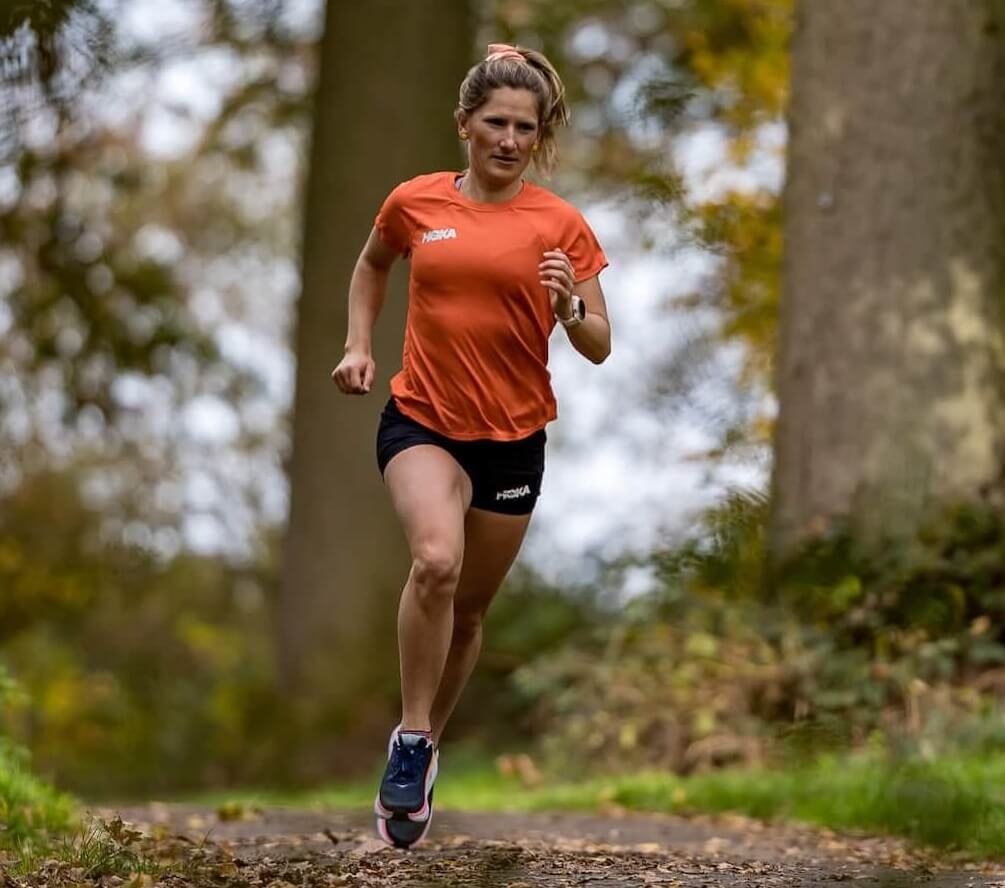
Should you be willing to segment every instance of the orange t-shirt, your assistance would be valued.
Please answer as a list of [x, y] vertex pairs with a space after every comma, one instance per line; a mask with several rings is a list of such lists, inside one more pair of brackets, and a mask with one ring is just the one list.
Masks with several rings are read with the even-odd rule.
[[558, 415], [547, 366], [549, 337], [555, 325], [549, 290], [540, 283], [538, 267], [546, 250], [562, 249], [571, 261], [577, 282], [592, 277], [609, 264], [594, 234], [577, 209], [545, 189], [526, 181], [516, 197], [501, 203], [475, 202], [456, 190], [456, 172], [441, 172], [415, 177], [394, 188], [376, 216], [376, 228], [386, 244], [411, 259], [408, 309], [401, 371], [391, 379], [391, 391], [402, 413], [453, 440], [516, 440], [536, 432]]

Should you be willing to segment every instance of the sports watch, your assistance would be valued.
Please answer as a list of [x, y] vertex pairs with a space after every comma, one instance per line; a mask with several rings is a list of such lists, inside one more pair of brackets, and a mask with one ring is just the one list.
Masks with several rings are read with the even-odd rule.
[[573, 294], [571, 298], [572, 316], [565, 318], [555, 315], [560, 324], [567, 328], [575, 327], [584, 321], [587, 313], [585, 303], [583, 299], [577, 295]]

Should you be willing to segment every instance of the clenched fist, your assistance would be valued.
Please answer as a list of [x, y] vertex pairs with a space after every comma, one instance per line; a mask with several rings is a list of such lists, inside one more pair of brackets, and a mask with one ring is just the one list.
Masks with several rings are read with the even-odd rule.
[[349, 351], [332, 372], [331, 376], [342, 393], [349, 394], [363, 395], [369, 392], [373, 382], [375, 371], [375, 362], [369, 353]]

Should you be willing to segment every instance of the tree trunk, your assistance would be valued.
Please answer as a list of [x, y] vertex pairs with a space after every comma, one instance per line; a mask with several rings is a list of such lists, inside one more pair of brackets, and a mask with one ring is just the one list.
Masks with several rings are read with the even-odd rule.
[[1001, 477], [1003, 448], [1003, 303], [1005, 276], [1005, 1], [997, 0], [801, 0], [793, 46], [788, 179], [785, 194], [785, 250], [778, 372], [779, 418], [776, 426], [772, 547], [778, 558], [791, 553], [799, 543], [844, 523], [865, 543], [909, 538], [932, 506], [975, 498]]
[[393, 278], [375, 334], [376, 382], [368, 397], [341, 396], [329, 375], [342, 355], [346, 332], [348, 281], [382, 198], [401, 181], [421, 173], [458, 167], [461, 158], [452, 117], [460, 81], [473, 59], [468, 0], [409, 3], [379, 0], [363, 3], [329, 0], [322, 44], [306, 202], [303, 248], [303, 286], [299, 301], [295, 349], [297, 363], [290, 476], [291, 500], [277, 617], [280, 666], [288, 688], [323, 709], [327, 723], [342, 735], [389, 730], [389, 706], [397, 686], [396, 606], [409, 564], [403, 536], [391, 509], [376, 467], [374, 440], [379, 414], [388, 395], [388, 380], [400, 366], [406, 300], [404, 267]]

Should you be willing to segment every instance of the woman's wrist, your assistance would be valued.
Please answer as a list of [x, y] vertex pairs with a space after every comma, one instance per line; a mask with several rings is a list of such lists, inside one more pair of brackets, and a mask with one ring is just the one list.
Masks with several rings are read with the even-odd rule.
[[554, 315], [560, 320], [568, 320], [574, 315], [573, 306], [573, 302], [571, 294], [568, 300], [558, 300], [554, 307]]
[[574, 294], [570, 294], [569, 299], [565, 301], [564, 305], [560, 302], [556, 304], [554, 312], [556, 318], [562, 326], [569, 328], [577, 326], [585, 320], [587, 312], [585, 304], [581, 297]]

